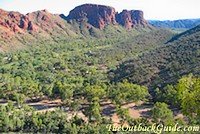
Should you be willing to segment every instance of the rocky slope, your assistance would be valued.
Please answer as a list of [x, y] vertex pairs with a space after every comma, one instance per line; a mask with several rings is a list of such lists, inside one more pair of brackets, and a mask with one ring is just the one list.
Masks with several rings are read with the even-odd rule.
[[69, 27], [65, 27], [67, 26], [67, 22], [62, 19], [59, 15], [55, 15], [50, 13], [46, 10], [37, 11], [35, 12], [29, 13], [25, 15], [21, 14], [18, 12], [9, 12], [2, 10], [0, 10], [0, 27], [2, 32], [6, 32], [9, 35], [20, 33], [24, 33], [31, 32], [32, 34], [40, 32], [49, 34], [53, 34], [51, 32], [56, 30], [60, 32], [64, 32], [63, 31], [67, 32], [67, 30], [70, 30]]
[[3, 31], [9, 35], [16, 33], [22, 33], [28, 30], [30, 30], [34, 31], [35, 30], [34, 26], [35, 27], [32, 22], [31, 22], [27, 16], [23, 15], [18, 12], [7, 12], [3, 10], [0, 10], [0, 25], [1, 31]]
[[24, 15], [18, 12], [10, 12], [2, 10], [0, 10], [0, 51], [11, 49], [17, 49], [17, 47], [23, 47], [23, 46], [28, 44], [39, 43], [48, 41], [51, 42], [57, 40], [58, 40], [62, 37], [63, 38], [67, 38], [74, 37], [78, 36], [70, 25], [58, 15], [56, 15], [52, 14], [45, 10], [35, 12]]

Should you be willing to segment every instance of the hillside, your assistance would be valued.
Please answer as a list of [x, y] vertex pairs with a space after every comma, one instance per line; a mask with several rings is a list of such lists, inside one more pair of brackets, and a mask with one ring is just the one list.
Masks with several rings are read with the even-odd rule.
[[12, 50], [16, 50], [17, 48], [21, 48], [25, 46], [26, 45], [30, 45], [38, 43], [43, 43], [47, 41], [50, 42], [54, 42], [58, 40], [69, 38], [74, 38], [78, 36], [79, 36], [68, 23], [61, 18], [60, 19], [59, 15], [54, 15], [45, 10], [35, 12], [26, 14], [26, 15], [21, 14], [18, 12], [9, 12], [2, 10], [0, 12], [0, 33], [1, 51]]
[[107, 64], [111, 67], [113, 67], [123, 61], [125, 61], [133, 58], [134, 56], [135, 58], [140, 56], [143, 54], [160, 47], [175, 34], [169, 30], [162, 29], [158, 29], [150, 30], [143, 29], [143, 31], [141, 30], [136, 34], [131, 35], [127, 36], [122, 36], [121, 38], [117, 38], [117, 42], [116, 42], [105, 49], [101, 49], [95, 52], [98, 58], [102, 59], [101, 62], [103, 64]]
[[117, 69], [110, 72], [110, 78], [114, 81], [120, 81], [124, 79], [127, 79], [132, 82], [137, 83], [144, 84], [152, 88], [161, 87], [165, 85], [171, 83], [175, 83], [182, 76], [191, 73], [198, 75], [200, 74], [200, 69], [199, 71], [200, 65], [199, 59], [200, 53], [200, 25], [187, 31], [172, 38], [169, 42], [164, 44], [160, 47], [156, 49], [142, 55], [137, 58], [130, 60], [124, 62], [119, 65]]
[[152, 25], [156, 27], [165, 28], [177, 29], [184, 30], [190, 29], [195, 27], [200, 24], [200, 19], [184, 19], [182, 20], [176, 20], [172, 21], [168, 20], [164, 21], [154, 20], [149, 20], [148, 22]]

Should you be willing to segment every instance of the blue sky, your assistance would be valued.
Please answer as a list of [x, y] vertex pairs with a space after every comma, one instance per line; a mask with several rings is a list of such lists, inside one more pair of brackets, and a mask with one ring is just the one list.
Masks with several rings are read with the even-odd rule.
[[124, 9], [139, 9], [144, 11], [145, 18], [147, 19], [168, 20], [183, 19], [192, 18], [200, 18], [200, 0], [0, 0], [0, 8], [5, 10], [12, 11], [18, 11], [25, 14], [26, 13], [38, 10], [46, 9], [51, 12], [54, 13], [63, 13], [68, 16], [69, 11], [75, 7], [82, 4], [89, 3], [108, 5], [116, 8], [116, 10], [120, 12]]

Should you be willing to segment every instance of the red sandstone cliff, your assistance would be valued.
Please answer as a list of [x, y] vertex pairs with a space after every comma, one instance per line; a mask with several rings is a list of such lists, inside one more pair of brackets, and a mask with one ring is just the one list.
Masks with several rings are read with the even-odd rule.
[[79, 6], [70, 11], [69, 15], [66, 17], [68, 21], [69, 20], [73, 20], [71, 19], [81, 22], [81, 21], [85, 21], [87, 22], [93, 26], [97, 28], [102, 29], [107, 25], [112, 24], [117, 24], [117, 23], [123, 26], [128, 29], [130, 29], [136, 26], [140, 26], [145, 27], [149, 25], [147, 21], [145, 20], [143, 16], [143, 12], [139, 10], [135, 10], [127, 11], [129, 10], [124, 10], [120, 13], [116, 13], [115, 9], [112, 7], [100, 5], [90, 4], [86, 4]]
[[97, 28], [102, 29], [107, 25], [112, 24], [116, 24], [116, 21], [115, 16], [116, 12], [114, 8], [112, 7], [100, 5], [86, 4], [79, 6], [75, 8], [71, 11], [67, 17], [68, 20], [74, 19], [78, 21], [86, 21], [93, 26]]
[[127, 10], [123, 10], [121, 13], [117, 14], [116, 15], [116, 19], [118, 23], [128, 29], [130, 29], [134, 27], [139, 26], [145, 27], [149, 25], [147, 21], [145, 20], [143, 16], [143, 12], [139, 10], [133, 10], [129, 11]]

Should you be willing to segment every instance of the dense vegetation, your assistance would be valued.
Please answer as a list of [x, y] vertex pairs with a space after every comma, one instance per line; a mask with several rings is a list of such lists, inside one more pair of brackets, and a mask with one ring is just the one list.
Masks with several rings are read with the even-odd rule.
[[167, 43], [162, 45], [162, 47], [157, 48], [134, 59], [125, 61], [126, 62], [121, 63], [117, 69], [110, 72], [110, 78], [114, 81], [119, 81], [124, 79], [128, 79], [130, 81], [137, 83], [144, 84], [148, 86], [152, 89], [158, 87], [162, 87], [170, 83], [176, 83], [178, 79], [182, 76], [187, 74], [192, 73], [198, 76], [200, 71], [199, 68], [200, 64], [199, 59], [200, 54], [199, 51], [200, 46], [199, 39], [200, 32], [199, 29], [200, 26], [194, 28], [179, 35], [175, 36]]
[[[200, 79], [196, 76], [199, 72], [199, 63], [198, 59], [199, 55], [199, 43], [198, 39], [194, 41], [190, 39], [186, 40], [187, 43], [181, 44], [182, 40], [175, 43], [165, 44], [174, 34], [170, 31], [159, 29], [130, 31], [130, 35], [126, 33], [121, 36], [115, 35], [111, 27], [103, 32], [113, 36], [113, 39], [106, 38], [96, 39], [90, 38], [90, 40], [85, 38], [74, 41], [60, 41], [57, 43], [44, 44], [29, 46], [22, 50], [0, 54], [0, 98], [7, 103], [0, 105], [0, 132], [24, 132], [59, 133], [76, 134], [101, 133], [99, 134], [113, 133], [108, 131], [107, 125], [113, 123], [111, 117], [104, 113], [104, 106], [107, 102], [114, 107], [114, 112], [119, 116], [120, 124], [126, 124], [133, 125], [142, 123], [145, 125], [150, 125], [154, 123], [161, 123], [167, 125], [173, 125], [177, 123], [194, 125], [200, 123], [199, 93]], [[133, 119], [129, 114], [129, 109], [124, 107], [127, 103], [134, 103], [152, 103], [153, 107], [150, 111], [149, 118], [145, 118]], [[61, 103], [53, 111], [47, 110], [43, 112], [29, 105], [29, 102], [37, 102], [45, 98], [52, 99], [61, 99]], [[184, 118], [175, 118], [174, 108], [184, 113]], [[82, 112], [86, 118], [80, 117], [78, 112]], [[195, 73], [183, 77], [181, 76], [191, 73]]]

